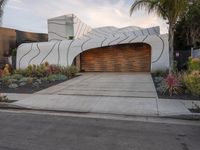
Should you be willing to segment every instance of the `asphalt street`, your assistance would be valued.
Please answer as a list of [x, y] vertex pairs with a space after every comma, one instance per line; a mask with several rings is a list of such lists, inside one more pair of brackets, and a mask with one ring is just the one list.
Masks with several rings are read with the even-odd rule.
[[200, 150], [200, 125], [185, 125], [177, 124], [159, 123], [135, 121], [128, 121], [104, 119], [98, 119], [75, 117], [50, 115], [38, 114], [18, 113], [0, 112], [0, 150]]

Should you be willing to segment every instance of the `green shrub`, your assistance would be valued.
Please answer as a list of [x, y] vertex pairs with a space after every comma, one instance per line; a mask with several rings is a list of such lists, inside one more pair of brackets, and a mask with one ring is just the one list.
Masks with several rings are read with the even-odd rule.
[[176, 61], [173, 62], [172, 71], [174, 74], [178, 72], [178, 62]]
[[152, 73], [154, 75], [152, 76], [159, 77], [163, 77], [167, 75], [167, 71], [161, 70], [157, 70]]
[[17, 52], [17, 49], [15, 48], [13, 49], [12, 50], [11, 55], [14, 56], [16, 56]]
[[33, 78], [32, 77], [28, 77], [27, 80], [27, 84], [32, 84], [33, 82]]
[[184, 77], [184, 83], [188, 91], [194, 96], [200, 96], [200, 71], [193, 71], [189, 74], [185, 74]]
[[19, 80], [18, 81], [19, 84], [23, 85], [24, 83], [24, 85], [27, 84], [32, 84], [34, 80], [34, 78], [30, 77], [24, 77]]
[[48, 77], [45, 77], [41, 78], [41, 81], [44, 82], [48, 82]]
[[23, 76], [25, 76], [25, 69], [16, 69], [14, 72], [14, 74], [19, 74]]
[[51, 75], [47, 77], [47, 80], [52, 82], [56, 81], [55, 77], [56, 79], [55, 75]]
[[13, 78], [10, 76], [3, 76], [1, 79], [1, 80], [5, 85], [8, 81], [9, 80]]
[[23, 78], [23, 75], [19, 74], [15, 74], [11, 75], [11, 78], [14, 79], [19, 80]]
[[[26, 77], [39, 78], [43, 78], [47, 77], [50, 78], [45, 80], [47, 81], [54, 80], [54, 76], [53, 77], [50, 75], [55, 75], [58, 76], [58, 74], [61, 75], [66, 75], [59, 78], [70, 78], [76, 75], [78, 71], [76, 67], [75, 66], [63, 67], [56, 65], [49, 65], [46, 61], [44, 64], [38, 65], [29, 65], [27, 68], [23, 69], [18, 69], [13, 73], [18, 75], [14, 75], [13, 78], [20, 80], [21, 78]], [[57, 78], [56, 80], [58, 80]]]
[[190, 72], [194, 70], [200, 71], [200, 58], [189, 58], [188, 65], [188, 69]]
[[67, 79], [68, 78], [64, 75], [60, 74], [53, 74], [55, 75], [51, 75], [47, 77], [48, 81], [52, 81], [50, 82], [57, 81], [62, 81]]
[[1, 78], [1, 80], [4, 85], [8, 86], [12, 84], [17, 84], [17, 81], [19, 80], [12, 78], [12, 76], [5, 76]]
[[10, 84], [17, 83], [17, 79], [10, 78], [12, 79], [7, 80], [7, 84]]
[[75, 67], [77, 66], [72, 66], [69, 68], [70, 72], [70, 73], [72, 77], [76, 76], [76, 75], [78, 72], [77, 68]]
[[17, 69], [15, 72], [15, 74], [20, 74], [25, 77], [42, 77], [46, 76], [46, 69], [44, 64], [39, 65], [35, 66], [37, 65], [29, 65], [27, 68], [23, 69]]
[[8, 88], [15, 89], [19, 87], [18, 84], [14, 83], [11, 84], [7, 86], [10, 87]]
[[54, 77], [56, 77], [56, 80], [60, 81], [68, 79], [67, 78], [67, 76], [60, 74], [58, 74]]
[[77, 68], [74, 66], [70, 66], [66, 67], [60, 67], [60, 73], [67, 76], [69, 78], [76, 76], [76, 75], [78, 72]]
[[27, 82], [28, 78], [26, 77], [21, 78], [18, 82], [20, 83], [25, 82]]

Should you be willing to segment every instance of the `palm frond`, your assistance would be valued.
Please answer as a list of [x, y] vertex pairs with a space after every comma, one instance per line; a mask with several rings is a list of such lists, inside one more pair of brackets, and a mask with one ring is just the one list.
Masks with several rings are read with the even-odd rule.
[[2, 22], [3, 10], [5, 5], [7, 1], [8, 0], [0, 0], [0, 26]]
[[130, 15], [132, 15], [132, 13], [136, 10], [140, 9], [146, 5], [147, 5], [147, 4], [146, 0], [135, 0], [135, 1], [132, 5], [130, 9]]
[[0, 0], [0, 11], [3, 11], [3, 9], [7, 1], [8, 0]]
[[142, 9], [143, 8], [147, 10], [148, 12], [149, 13], [154, 12], [156, 11], [157, 13], [159, 2], [159, 0], [135, 0], [135, 1], [132, 5], [130, 9], [130, 15], [132, 15], [132, 13], [136, 10]]

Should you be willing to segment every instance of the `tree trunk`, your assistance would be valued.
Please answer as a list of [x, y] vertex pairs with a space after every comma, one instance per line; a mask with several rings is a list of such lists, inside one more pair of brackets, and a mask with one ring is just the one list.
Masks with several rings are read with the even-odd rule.
[[169, 40], [168, 38], [169, 42], [169, 73], [171, 74], [173, 70], [174, 58], [174, 25], [170, 24], [169, 27]]

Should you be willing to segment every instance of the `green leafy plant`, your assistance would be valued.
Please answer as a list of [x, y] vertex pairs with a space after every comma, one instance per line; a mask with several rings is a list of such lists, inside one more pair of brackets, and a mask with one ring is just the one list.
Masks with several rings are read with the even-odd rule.
[[33, 78], [32, 77], [28, 77], [27, 80], [27, 84], [32, 84], [33, 82]]
[[77, 68], [75, 67], [77, 66], [71, 66], [66, 68], [66, 73], [68, 74], [66, 74], [70, 79], [70, 77], [74, 77], [78, 72]]
[[9, 87], [10, 88], [15, 88], [27, 85], [38, 87], [44, 82], [63, 81], [76, 75], [78, 71], [77, 70], [75, 66], [64, 67], [57, 65], [51, 65], [47, 62], [44, 63], [39, 65], [29, 65], [27, 68], [23, 69], [18, 69], [12, 72], [14, 73], [12, 74], [3, 75], [3, 69], [2, 72], [2, 76], [0, 79], [0, 84], [5, 86], [5, 85]]
[[15, 49], [12, 49], [12, 53], [11, 54], [12, 56], [16, 56], [17, 52], [17, 51], [16, 47]]
[[70, 78], [71, 77], [75, 76], [76, 75], [78, 71], [75, 66], [64, 67], [57, 65], [51, 65], [47, 62], [44, 63], [40, 65], [29, 65], [27, 68], [23, 69], [17, 69], [15, 72], [15, 74], [19, 74], [25, 77], [35, 77], [40, 78], [47, 77], [51, 75], [57, 74], [61, 74], [65, 75]]
[[196, 70], [200, 71], [200, 58], [189, 58], [188, 65], [188, 69], [190, 72], [194, 70]]
[[13, 78], [10, 76], [3, 76], [1, 79], [1, 80], [4, 84], [8, 84], [6, 83], [11, 79]]
[[184, 83], [187, 89], [193, 96], [198, 96], [196, 97], [200, 96], [200, 71], [192, 71], [191, 73], [187, 74], [184, 75]]
[[23, 77], [23, 75], [19, 74], [15, 74], [11, 75], [11, 78], [18, 80], [22, 79]]
[[14, 89], [15, 89], [19, 87], [18, 84], [14, 83], [10, 84], [9, 83], [8, 87]]
[[177, 73], [178, 71], [178, 62], [176, 61], [174, 61], [172, 71], [174, 72], [172, 73]]
[[46, 76], [46, 69], [44, 64], [42, 64], [37, 66], [35, 65], [29, 65], [27, 68], [23, 69], [18, 69], [14, 72], [17, 74], [20, 74], [24, 76], [25, 77], [42, 77]]
[[48, 76], [47, 79], [52, 82], [53, 81], [60, 81], [65, 80], [68, 78], [64, 75], [60, 74], [55, 74]]
[[167, 71], [165, 70], [166, 71], [162, 70], [157, 70], [152, 73], [154, 75], [152, 76], [159, 77], [163, 77], [167, 75]]

